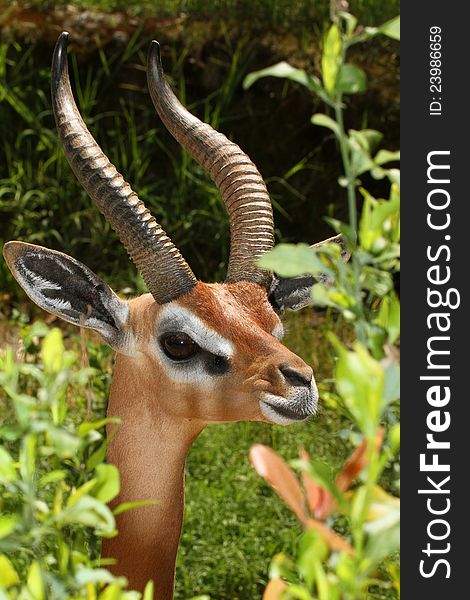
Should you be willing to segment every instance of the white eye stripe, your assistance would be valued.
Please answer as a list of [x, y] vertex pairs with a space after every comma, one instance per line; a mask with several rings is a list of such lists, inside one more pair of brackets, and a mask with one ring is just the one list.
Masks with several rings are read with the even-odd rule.
[[157, 333], [159, 335], [165, 331], [180, 331], [185, 333], [191, 337], [201, 348], [215, 355], [223, 356], [228, 359], [233, 356], [234, 350], [233, 344], [227, 339], [219, 333], [207, 326], [201, 319], [185, 308], [170, 303], [164, 306], [160, 314], [159, 320], [157, 324]]

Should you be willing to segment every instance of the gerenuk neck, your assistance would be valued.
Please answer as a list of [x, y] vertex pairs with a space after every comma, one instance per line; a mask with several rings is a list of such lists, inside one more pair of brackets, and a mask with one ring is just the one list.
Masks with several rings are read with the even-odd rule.
[[109, 569], [116, 574], [126, 576], [129, 582], [129, 588], [142, 591], [150, 578], [155, 582], [155, 600], [170, 600], [173, 596], [176, 557], [183, 519], [184, 501], [184, 470], [186, 457], [193, 442], [204, 426], [192, 420], [172, 417], [160, 411], [158, 404], [158, 390], [142, 377], [142, 370], [126, 368], [130, 359], [117, 355], [115, 369], [108, 406], [108, 416], [118, 416], [123, 422], [110, 444], [108, 450], [108, 461], [116, 465], [121, 473], [121, 493], [114, 503], [153, 500], [158, 504], [133, 509], [117, 516], [118, 537], [103, 540], [102, 556], [117, 559], [117, 564]]

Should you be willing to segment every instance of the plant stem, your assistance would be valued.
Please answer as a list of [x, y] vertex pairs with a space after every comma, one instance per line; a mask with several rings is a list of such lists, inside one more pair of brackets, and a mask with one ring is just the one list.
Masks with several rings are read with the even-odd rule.
[[343, 165], [344, 172], [347, 183], [348, 207], [350, 224], [355, 238], [357, 238], [357, 213], [355, 187], [354, 177], [352, 177], [347, 138], [344, 128], [342, 101], [342, 95], [339, 93], [335, 107], [335, 115], [339, 130], [339, 139], [340, 149]]

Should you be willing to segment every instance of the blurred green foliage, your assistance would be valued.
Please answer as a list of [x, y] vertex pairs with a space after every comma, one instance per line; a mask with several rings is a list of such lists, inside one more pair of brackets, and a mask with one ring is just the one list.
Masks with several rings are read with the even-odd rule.
[[[367, 85], [366, 73], [347, 60], [350, 48], [380, 34], [400, 39], [400, 22], [398, 17], [377, 28], [362, 27], [351, 13], [342, 7], [332, 14], [332, 23], [324, 37], [321, 61], [321, 79], [283, 62], [248, 76], [244, 86], [250, 86], [262, 77], [285, 77], [305, 86], [322, 99], [330, 114], [317, 113], [311, 119], [314, 124], [327, 128], [335, 137], [342, 160], [343, 172], [338, 181], [346, 195], [350, 221], [328, 220], [337, 232], [341, 233], [350, 258], [345, 262], [345, 253], [336, 242], [310, 249], [307, 245], [279, 245], [258, 260], [260, 265], [283, 276], [314, 275], [319, 283], [312, 287], [312, 299], [315, 305], [333, 307], [353, 326], [356, 338], [351, 348], [331, 333], [329, 337], [336, 353], [335, 390], [327, 394], [330, 403], [347, 418], [363, 439], [360, 450], [343, 466], [346, 473], [353, 471], [346, 484], [341, 474], [335, 480], [328, 465], [306, 457], [292, 463], [302, 471], [303, 491], [282, 460], [267, 448], [253, 447], [252, 463], [302, 522], [306, 530], [295, 550], [293, 559], [284, 551], [273, 558], [266, 595], [270, 600], [341, 600], [367, 600], [376, 586], [396, 598], [400, 592], [398, 560], [400, 512], [399, 499], [386, 493], [380, 485], [385, 466], [399, 449], [398, 401], [400, 396], [399, 373], [400, 304], [392, 279], [400, 270], [400, 172], [391, 163], [399, 159], [399, 153], [376, 149], [383, 135], [373, 129], [347, 130], [344, 125], [345, 95], [360, 93]], [[387, 179], [390, 183], [389, 198], [376, 199], [362, 187], [360, 178], [368, 171], [374, 179]], [[336, 518], [346, 517], [347, 535], [340, 538], [323, 522], [328, 518], [331, 526]], [[360, 475], [359, 485], [346, 494], [349, 485]], [[358, 218], [358, 188], [364, 201]], [[329, 510], [322, 510], [322, 498], [329, 497]], [[299, 500], [293, 503], [294, 489]], [[382, 448], [383, 430], [386, 442]]]

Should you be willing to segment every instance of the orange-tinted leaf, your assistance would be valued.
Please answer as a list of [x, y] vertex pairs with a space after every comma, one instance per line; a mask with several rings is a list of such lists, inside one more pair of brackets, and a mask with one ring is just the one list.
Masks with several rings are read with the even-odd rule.
[[[362, 470], [367, 465], [367, 441], [365, 438], [362, 442], [351, 455], [336, 478], [336, 485], [339, 490], [343, 492], [347, 490]], [[383, 428], [378, 428], [376, 434], [376, 445], [377, 451], [381, 447], [383, 440], [384, 432]]]
[[277, 578], [269, 581], [269, 582], [263, 594], [262, 600], [280, 600], [284, 591], [287, 589], [287, 585], [281, 578]]
[[304, 524], [308, 517], [305, 505], [304, 497], [299, 483], [294, 473], [281, 457], [269, 447], [262, 445], [254, 445], [250, 451], [250, 461], [255, 469], [272, 487], [299, 519]]
[[323, 523], [315, 519], [309, 519], [307, 522], [307, 528], [316, 530], [332, 550], [340, 552], [343, 551], [353, 555], [354, 551], [349, 542], [328, 527]]
[[317, 509], [314, 514], [315, 518], [319, 520], [325, 520], [327, 516], [331, 513], [336, 504], [332, 495], [328, 490], [321, 488], [321, 493], [320, 500], [318, 504]]
[[[303, 470], [301, 472], [302, 482], [306, 495], [308, 506], [312, 514], [315, 515], [317, 509], [321, 501], [322, 495], [322, 489], [310, 476], [307, 471]], [[309, 455], [303, 447], [300, 451], [300, 457], [302, 460], [309, 461], [310, 459]]]

